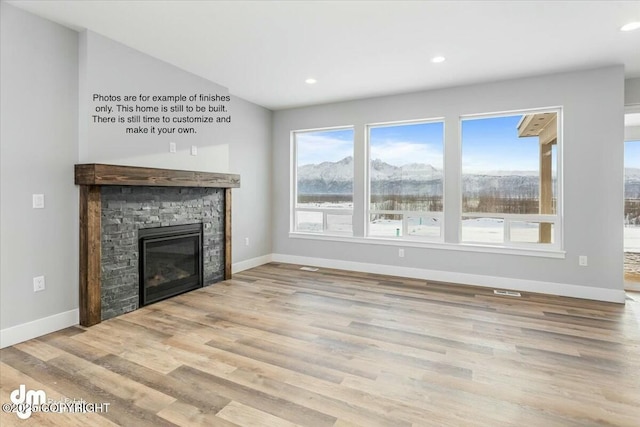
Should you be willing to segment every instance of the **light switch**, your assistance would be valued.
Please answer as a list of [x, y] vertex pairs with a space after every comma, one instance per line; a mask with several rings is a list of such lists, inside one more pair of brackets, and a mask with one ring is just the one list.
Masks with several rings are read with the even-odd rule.
[[169, 145], [169, 152], [172, 153], [176, 153], [177, 147], [175, 142], [170, 142]]
[[191, 147], [191, 154], [192, 156], [196, 156], [197, 154], [197, 146], [193, 145]]
[[44, 194], [33, 194], [32, 197], [32, 207], [35, 209], [42, 209], [45, 207], [44, 202]]

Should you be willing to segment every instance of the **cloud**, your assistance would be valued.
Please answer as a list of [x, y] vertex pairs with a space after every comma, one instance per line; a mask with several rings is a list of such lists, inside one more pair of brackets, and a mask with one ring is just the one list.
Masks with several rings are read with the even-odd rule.
[[539, 160], [537, 156], [533, 157], [522, 157], [515, 155], [508, 154], [508, 151], [498, 152], [488, 152], [485, 154], [465, 154], [463, 150], [462, 163], [462, 173], [467, 174], [471, 173], [478, 174], [499, 171], [538, 171], [538, 167]]
[[[349, 156], [353, 156], [353, 133], [344, 131], [340, 133], [332, 132], [332, 135], [321, 135], [318, 133], [302, 133], [297, 135], [297, 164], [300, 166], [308, 164], [317, 164], [328, 161], [331, 162], [336, 162]], [[346, 135], [350, 138], [345, 139]], [[347, 134], [343, 136], [342, 133]]]
[[390, 140], [372, 143], [370, 149], [370, 157], [372, 160], [379, 159], [382, 161], [395, 166], [400, 166], [413, 163], [420, 163], [429, 164], [438, 169], [443, 169], [443, 151], [441, 144], [425, 143], [406, 141]]

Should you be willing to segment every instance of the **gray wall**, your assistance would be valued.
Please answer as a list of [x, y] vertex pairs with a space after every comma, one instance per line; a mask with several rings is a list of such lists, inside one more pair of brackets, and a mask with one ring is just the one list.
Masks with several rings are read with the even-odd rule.
[[[125, 134], [123, 125], [95, 123], [92, 118], [95, 106], [114, 104], [103, 102], [93, 102], [92, 94], [111, 95], [189, 95], [195, 93], [228, 95], [226, 88], [90, 31], [85, 31], [80, 34], [80, 71], [81, 83], [79, 96], [80, 108], [80, 161], [88, 163], [96, 162], [126, 165], [220, 172], [229, 172], [229, 147], [234, 138], [228, 124], [195, 125], [199, 133], [190, 135]], [[169, 142], [177, 143], [177, 153], [169, 153]], [[189, 151], [192, 144], [198, 146], [198, 156], [192, 156]], [[244, 122], [243, 118], [232, 113], [232, 119]], [[154, 106], [160, 103], [137, 103], [136, 104]], [[169, 113], [168, 116], [180, 116], [186, 113]]]
[[[232, 217], [233, 239], [232, 243], [233, 263], [244, 261], [271, 254], [272, 250], [272, 151], [271, 134], [272, 112], [242, 99], [237, 97], [232, 97], [232, 108], [234, 116], [241, 118], [232, 122], [230, 130], [234, 136], [229, 152], [231, 172], [241, 175], [241, 188], [232, 190]], [[245, 238], [249, 238], [249, 245], [245, 245]]]
[[640, 126], [626, 126], [625, 129], [625, 136], [624, 140], [627, 141], [636, 141], [640, 140]]
[[[226, 88], [90, 31], [80, 33], [80, 162], [96, 162], [140, 166], [236, 173], [241, 174], [241, 188], [232, 190], [233, 258], [234, 264], [271, 253], [271, 207], [270, 203], [271, 147], [271, 111], [231, 95], [230, 109], [232, 118], [231, 123], [200, 126], [196, 135], [170, 136], [124, 134], [120, 127], [93, 123], [91, 118], [93, 103], [91, 99], [93, 93], [121, 95], [138, 93], [168, 95], [197, 93], [212, 94], [229, 94]], [[169, 141], [177, 142], [178, 153], [168, 153]], [[189, 149], [192, 144], [198, 145], [198, 156], [190, 156]], [[248, 236], [249, 246], [244, 243]]]
[[[1, 24], [0, 91], [1, 96], [0, 143], [0, 215], [1, 219], [0, 254], [1, 329], [78, 308], [78, 211], [77, 190], [73, 182], [73, 166], [78, 160], [77, 124], [78, 68], [78, 46], [77, 33], [1, 2], [0, 7]], [[46, 275], [46, 291], [33, 293], [32, 277]], [[32, 209], [32, 193], [43, 193], [45, 197], [45, 209]]]
[[[274, 112], [273, 142], [274, 218], [274, 253], [453, 272], [621, 290], [623, 285], [622, 203], [623, 173], [623, 128], [624, 84], [623, 67], [618, 66], [579, 72], [562, 74], [353, 101]], [[561, 259], [408, 247], [403, 258], [398, 258], [396, 246], [289, 238], [290, 130], [346, 125], [356, 125], [356, 167], [362, 170], [366, 160], [358, 157], [364, 144], [364, 125], [369, 123], [437, 117], [445, 117], [447, 146], [445, 150], [446, 168], [459, 168], [455, 147], [458, 142], [458, 115], [504, 111], [561, 105], [564, 110], [564, 246], [567, 258]], [[459, 201], [449, 198], [446, 207], [452, 212], [459, 212]], [[578, 255], [588, 255], [589, 267], [578, 267]], [[446, 182], [445, 191], [459, 185], [455, 178]], [[456, 230], [449, 230], [445, 236], [448, 242], [455, 238]], [[364, 183], [355, 182], [355, 192], [362, 194]], [[363, 217], [363, 212], [355, 208], [354, 217]]]
[[[98, 162], [241, 174], [242, 188], [233, 190], [233, 263], [271, 254], [271, 111], [231, 95], [231, 124], [199, 128], [198, 135], [171, 138], [178, 146], [178, 154], [168, 153], [168, 137], [125, 135], [118, 129], [92, 124], [90, 118], [90, 95], [96, 91], [117, 94], [148, 92], [167, 94], [194, 92], [225, 94], [227, 89], [94, 33], [86, 32], [81, 34], [1, 2], [1, 197], [0, 274], [2, 343], [67, 326], [74, 317], [71, 313], [78, 308], [78, 188], [74, 185], [73, 165], [80, 162]], [[31, 193], [45, 193], [45, 210], [31, 209]], [[40, 293], [33, 293], [32, 277], [46, 275], [47, 289]], [[187, 149], [193, 144], [198, 146], [198, 156], [190, 156]], [[56, 322], [42, 321], [46, 316], [55, 316]], [[250, 237], [250, 245], [245, 247], [245, 237]]]
[[640, 106], [640, 78], [629, 79], [625, 80], [625, 105], [630, 106]]

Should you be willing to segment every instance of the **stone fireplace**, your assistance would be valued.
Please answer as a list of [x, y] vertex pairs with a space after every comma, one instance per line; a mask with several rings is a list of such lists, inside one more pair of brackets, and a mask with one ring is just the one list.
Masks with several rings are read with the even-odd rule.
[[96, 164], [76, 165], [75, 182], [81, 187], [80, 208], [80, 324], [89, 326], [159, 300], [231, 277], [231, 188], [239, 188], [239, 176], [235, 175]]
[[[190, 248], [197, 251], [198, 272], [188, 271], [198, 275], [199, 287], [224, 280], [224, 190], [217, 188], [103, 186], [101, 192], [101, 318], [105, 320], [136, 309], [149, 301], [142, 302], [150, 283], [152, 293], [158, 297], [150, 300], [160, 300], [159, 296], [172, 294], [165, 279], [184, 279], [189, 266], [182, 253]], [[193, 238], [179, 239], [180, 232], [186, 227], [196, 227], [200, 235], [197, 248], [193, 248]], [[181, 283], [173, 283], [179, 288], [183, 285], [191, 289], [195, 288]], [[151, 249], [148, 257], [144, 257], [146, 248]], [[181, 246], [171, 249], [172, 242]], [[191, 229], [188, 234], [195, 233]], [[152, 275], [145, 279], [144, 275]]]

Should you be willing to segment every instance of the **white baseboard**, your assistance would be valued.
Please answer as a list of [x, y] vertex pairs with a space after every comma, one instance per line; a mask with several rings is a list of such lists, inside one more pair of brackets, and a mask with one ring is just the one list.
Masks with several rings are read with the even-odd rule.
[[[269, 254], [232, 264], [232, 273], [236, 273], [271, 262], [280, 262], [369, 273], [373, 273], [393, 276], [462, 284], [545, 294], [619, 303], [625, 303], [625, 291], [586, 286], [521, 279], [478, 275], [463, 273], [356, 262], [281, 254]], [[31, 339], [75, 325], [79, 324], [79, 309], [69, 311], [0, 330], [0, 349]]]
[[490, 288], [505, 289], [578, 298], [619, 303], [625, 303], [625, 292], [621, 290], [608, 289], [595, 287], [522, 279], [488, 276], [454, 272], [375, 264], [280, 254], [272, 254], [272, 261], [313, 266], [387, 275], [419, 279], [479, 286]]
[[65, 312], [56, 314], [51, 316], [0, 330], [0, 348], [4, 348], [25, 341], [78, 324], [79, 322], [79, 308]]
[[[4, 348], [19, 343], [53, 332], [79, 324], [79, 309], [72, 310], [29, 322], [0, 330], [0, 348]], [[262, 256], [232, 264], [232, 273], [238, 272], [271, 262], [271, 254]]]
[[232, 274], [236, 273], [252, 268], [268, 263], [272, 261], [272, 254], [262, 256], [258, 257], [232, 264]]

